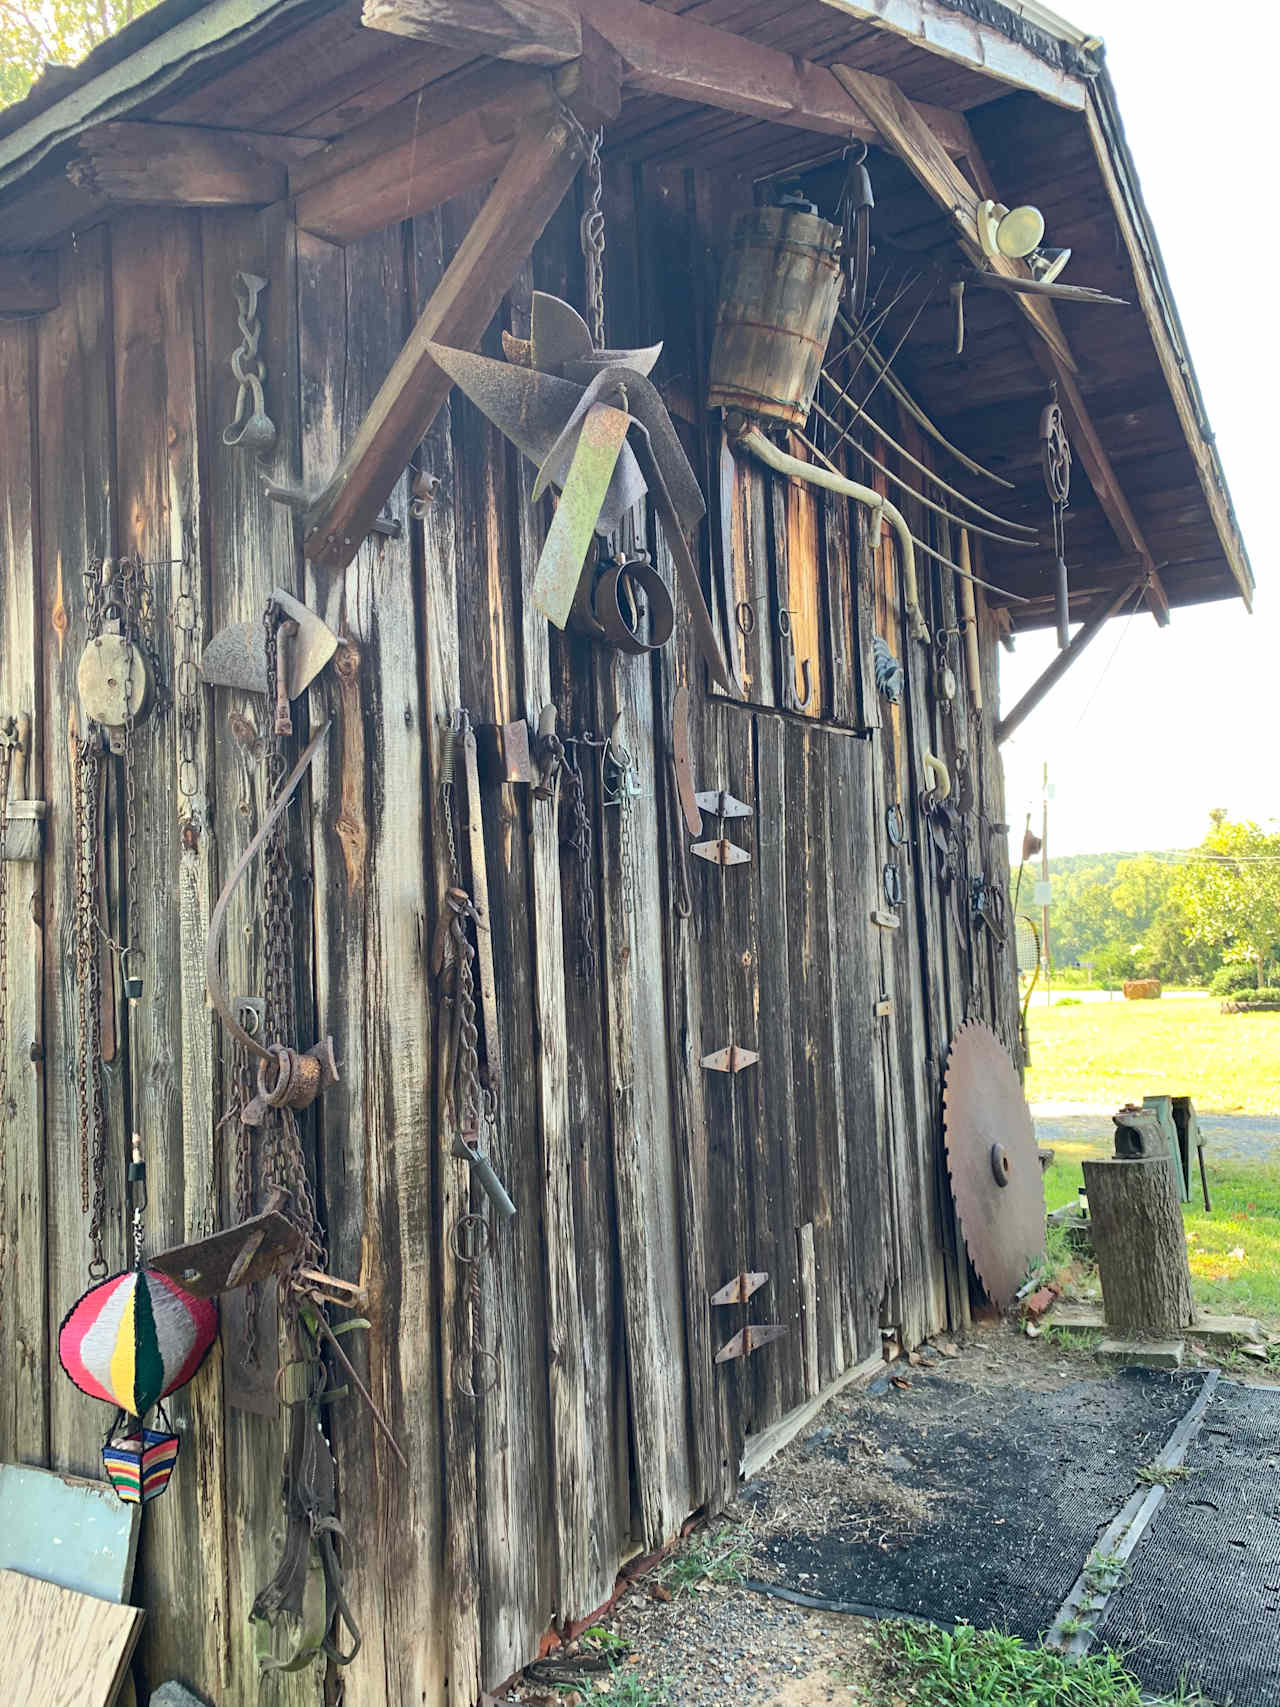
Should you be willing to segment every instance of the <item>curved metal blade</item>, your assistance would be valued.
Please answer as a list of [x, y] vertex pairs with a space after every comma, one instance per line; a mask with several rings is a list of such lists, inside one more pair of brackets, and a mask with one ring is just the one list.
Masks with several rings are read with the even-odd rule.
[[[1001, 1307], [1011, 1303], [1033, 1261], [1044, 1252], [1045, 1220], [1043, 1181], [1033, 1123], [1014, 1064], [994, 1032], [978, 1021], [962, 1025], [951, 1045], [946, 1072], [943, 1105], [947, 1163], [958, 1216], [971, 1261], [990, 1298]], [[992, 1146], [1001, 1145], [1008, 1162], [1007, 1184], [998, 1184], [992, 1162]]]
[[593, 351], [592, 337], [587, 324], [572, 306], [556, 296], [536, 290], [532, 293], [531, 314], [531, 359], [534, 367], [552, 375], [561, 375], [565, 363], [590, 357]]
[[553, 624], [563, 629], [567, 624], [603, 504], [626, 438], [630, 416], [599, 402], [589, 409], [578, 436], [557, 509], [540, 555], [532, 589], [533, 602]]

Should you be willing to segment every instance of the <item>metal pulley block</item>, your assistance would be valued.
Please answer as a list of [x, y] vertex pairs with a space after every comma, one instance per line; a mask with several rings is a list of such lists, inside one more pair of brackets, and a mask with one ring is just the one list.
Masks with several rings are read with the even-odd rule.
[[246, 1125], [260, 1125], [268, 1108], [288, 1107], [296, 1112], [308, 1108], [322, 1092], [339, 1081], [332, 1037], [327, 1036], [305, 1053], [277, 1044], [268, 1049], [267, 1058], [259, 1061], [257, 1076], [257, 1093], [242, 1111], [241, 1120]]
[[120, 618], [105, 618], [101, 633], [89, 641], [80, 658], [77, 673], [77, 687], [86, 716], [105, 730], [113, 750], [120, 750], [126, 726], [142, 720], [154, 699], [154, 680], [146, 654], [122, 633]]

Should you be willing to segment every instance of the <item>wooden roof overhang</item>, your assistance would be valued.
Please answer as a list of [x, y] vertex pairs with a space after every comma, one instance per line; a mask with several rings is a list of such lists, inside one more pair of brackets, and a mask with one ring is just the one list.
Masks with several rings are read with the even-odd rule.
[[[1104, 308], [969, 290], [965, 354], [954, 356], [952, 312], [944, 289], [921, 316], [895, 365], [913, 393], [951, 438], [1015, 484], [992, 507], [1042, 527], [1048, 518], [1035, 427], [1053, 382], [1068, 421], [1077, 465], [1067, 529], [1074, 618], [1088, 617], [1138, 581], [1159, 621], [1171, 606], [1237, 595], [1250, 602], [1253, 580], [1105, 72], [1088, 42], [1029, 0], [1015, 12], [991, 0], [364, 0], [246, 0], [161, 0], [157, 8], [0, 117], [0, 313], [39, 312], [57, 297], [48, 248], [59, 235], [129, 205], [258, 205], [291, 198], [302, 227], [341, 243], [497, 177], [528, 114], [569, 94], [585, 114], [608, 113], [607, 148], [616, 158], [714, 167], [760, 178], [822, 163], [854, 135], [870, 143], [881, 237], [954, 246], [956, 261], [974, 257], [974, 209], [982, 193], [1043, 209], [1050, 243], [1073, 248], [1069, 278], [1126, 298], [1127, 308]], [[1052, 554], [989, 549], [990, 578], [1032, 602], [1014, 607], [1018, 628], [1052, 621]]]

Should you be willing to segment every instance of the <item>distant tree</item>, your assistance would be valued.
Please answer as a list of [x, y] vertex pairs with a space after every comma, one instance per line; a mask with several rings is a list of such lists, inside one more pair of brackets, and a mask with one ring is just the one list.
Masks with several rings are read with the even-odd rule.
[[94, 47], [149, 8], [155, 0], [0, 0], [0, 107], [20, 101], [48, 64], [75, 65]]
[[1194, 858], [1178, 870], [1172, 894], [1185, 916], [1188, 939], [1226, 962], [1250, 962], [1255, 968], [1259, 987], [1265, 983], [1267, 971], [1280, 955], [1280, 832], [1268, 830], [1251, 821], [1232, 822], [1220, 810], [1210, 813], [1211, 827]]

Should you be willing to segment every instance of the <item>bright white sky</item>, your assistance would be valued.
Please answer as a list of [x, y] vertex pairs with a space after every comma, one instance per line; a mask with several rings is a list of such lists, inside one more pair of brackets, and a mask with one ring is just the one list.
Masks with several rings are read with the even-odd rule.
[[[1018, 844], [1028, 807], [1039, 809], [1041, 766], [1047, 760], [1055, 794], [1050, 806], [1050, 852], [1060, 854], [1190, 846], [1202, 838], [1211, 806], [1260, 821], [1280, 816], [1280, 603], [1275, 544], [1280, 487], [1280, 237], [1266, 170], [1274, 163], [1278, 109], [1274, 73], [1280, 49], [1280, 6], [1273, 0], [1220, 0], [1212, 8], [1190, 0], [1054, 0], [1065, 17], [1103, 37], [1125, 129], [1163, 254], [1258, 585], [1253, 617], [1239, 601], [1178, 609], [1163, 631], [1146, 611], [1111, 623], [1005, 747], [1008, 815]], [[1010, 708], [1057, 650], [1052, 630], [1019, 638], [1015, 654], [1001, 653], [1001, 704]]]

